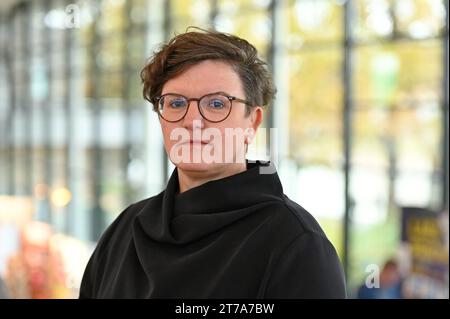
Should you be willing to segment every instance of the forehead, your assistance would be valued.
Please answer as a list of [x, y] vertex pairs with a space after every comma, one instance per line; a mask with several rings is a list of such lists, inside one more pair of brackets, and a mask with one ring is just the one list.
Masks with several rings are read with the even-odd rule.
[[242, 84], [239, 76], [231, 65], [223, 61], [207, 60], [198, 63], [191, 66], [175, 77], [167, 81], [164, 85], [162, 90], [162, 94], [169, 93], [177, 93], [189, 96], [199, 96], [214, 92], [222, 91], [231, 94], [242, 94]]

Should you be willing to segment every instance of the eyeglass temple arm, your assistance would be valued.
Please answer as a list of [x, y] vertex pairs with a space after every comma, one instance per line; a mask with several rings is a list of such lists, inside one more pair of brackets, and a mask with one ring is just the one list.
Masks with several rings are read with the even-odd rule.
[[254, 106], [249, 102], [247, 101], [233, 96], [229, 96], [230, 99], [233, 100], [243, 103], [249, 106]]

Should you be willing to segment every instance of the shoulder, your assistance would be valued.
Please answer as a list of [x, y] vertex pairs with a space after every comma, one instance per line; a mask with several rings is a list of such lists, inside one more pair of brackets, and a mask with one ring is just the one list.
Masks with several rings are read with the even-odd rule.
[[299, 244], [312, 239], [314, 243], [310, 243], [310, 246], [305, 247], [305, 249], [310, 248], [312, 244], [322, 244], [328, 246], [334, 250], [334, 247], [327, 237], [317, 220], [305, 209], [300, 205], [290, 199], [284, 194], [280, 201], [278, 201], [272, 204], [269, 209], [273, 212], [270, 226], [275, 232], [273, 234], [279, 244], [278, 252], [285, 250], [292, 245], [298, 247]]
[[281, 227], [291, 234], [291, 239], [292, 239], [306, 233], [312, 233], [320, 237], [326, 239], [326, 235], [320, 225], [314, 217], [307, 210], [297, 203], [288, 198], [286, 195], [283, 195], [282, 200], [274, 204], [276, 212], [276, 218]]
[[157, 195], [134, 203], [130, 205], [118, 215], [115, 219], [106, 229], [99, 240], [97, 244], [97, 250], [100, 249], [105, 248], [109, 243], [117, 241], [123, 242], [126, 237], [131, 235], [130, 229], [132, 226], [132, 224], [138, 214], [149, 205], [163, 196], [163, 192]]
[[289, 241], [284, 242], [272, 266], [265, 294], [266, 298], [346, 298], [345, 278], [341, 264], [335, 248], [313, 216], [299, 205], [287, 198], [282, 209], [285, 214], [278, 214], [283, 221], [283, 226], [289, 236]]
[[273, 267], [270, 275], [265, 293], [265, 298], [346, 298], [346, 290], [344, 274], [338, 257], [334, 248], [330, 242], [324, 237], [311, 232], [305, 232], [297, 237], [289, 244], [285, 248]]
[[318, 222], [307, 210], [284, 195], [283, 200], [275, 204], [275, 228], [282, 230], [282, 239], [275, 261], [272, 265], [266, 292], [266, 297], [273, 298], [345, 298], [346, 292], [344, 276], [340, 262], [334, 246], [328, 239]]
[[96, 245], [95, 249], [91, 257], [92, 261], [97, 264], [103, 260], [105, 255], [107, 255], [110, 250], [120, 250], [121, 246], [126, 245], [128, 241], [127, 239], [131, 237], [131, 230], [133, 222], [139, 213], [154, 201], [161, 197], [163, 193], [157, 195], [134, 203], [130, 205], [120, 213], [102, 234]]
[[79, 298], [96, 298], [98, 290], [104, 281], [105, 271], [108, 267], [114, 267], [112, 260], [124, 251], [131, 238], [132, 230], [132, 224], [138, 214], [148, 205], [153, 201], [158, 199], [161, 194], [143, 200], [130, 205], [118, 215], [114, 221], [106, 229], [98, 241], [85, 269], [81, 284]]

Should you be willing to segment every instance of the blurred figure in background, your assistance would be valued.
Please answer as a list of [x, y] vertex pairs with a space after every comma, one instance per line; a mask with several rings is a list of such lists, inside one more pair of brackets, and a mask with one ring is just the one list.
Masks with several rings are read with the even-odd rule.
[[402, 279], [398, 263], [393, 259], [388, 259], [385, 263], [381, 271], [379, 281], [379, 287], [368, 287], [367, 284], [363, 284], [358, 290], [357, 297], [359, 299], [399, 299], [403, 298], [402, 291]]
[[8, 261], [5, 278], [8, 284], [10, 294], [12, 298], [52, 298], [49, 283], [49, 242], [52, 231], [51, 227], [47, 224], [40, 222], [34, 221], [25, 224], [21, 230], [20, 239], [20, 250], [10, 257]]
[[3, 280], [1, 276], [0, 278], [0, 299], [8, 299], [9, 297], [9, 296], [6, 285]]

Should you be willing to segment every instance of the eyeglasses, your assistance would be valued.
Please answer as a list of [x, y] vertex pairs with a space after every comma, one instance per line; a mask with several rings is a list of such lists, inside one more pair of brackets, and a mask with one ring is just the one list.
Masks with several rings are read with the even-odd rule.
[[233, 96], [230, 96], [222, 92], [217, 92], [215, 93], [208, 94], [198, 98], [188, 98], [179, 94], [169, 93], [159, 96], [154, 99], [157, 106], [157, 112], [163, 119], [169, 122], [176, 122], [182, 120], [188, 112], [189, 106], [191, 101], [197, 101], [199, 111], [203, 118], [210, 122], [218, 123], [223, 121], [228, 117], [231, 112], [232, 106], [232, 102], [235, 101], [251, 106], [250, 102]]

